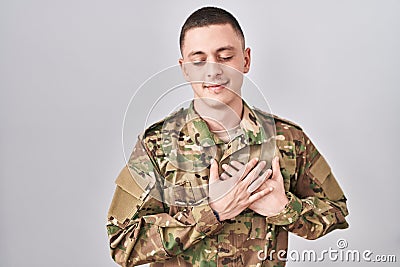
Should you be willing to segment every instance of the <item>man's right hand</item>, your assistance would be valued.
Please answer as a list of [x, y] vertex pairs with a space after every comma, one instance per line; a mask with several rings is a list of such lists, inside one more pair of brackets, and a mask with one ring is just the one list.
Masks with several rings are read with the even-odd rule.
[[[235, 172], [234, 176], [227, 178], [235, 183], [230, 186], [222, 187], [220, 186], [225, 183], [223, 175], [221, 178], [218, 172], [218, 164], [214, 159], [211, 165], [210, 170], [209, 188], [211, 198], [209, 204], [214, 211], [218, 213], [220, 221], [233, 218], [239, 214], [254, 202], [271, 192], [269, 188], [255, 192], [249, 192], [248, 187], [255, 179], [259, 178], [259, 174], [266, 165], [265, 161], [258, 162], [258, 159], [252, 159], [240, 170]], [[270, 174], [267, 171], [262, 176]]]

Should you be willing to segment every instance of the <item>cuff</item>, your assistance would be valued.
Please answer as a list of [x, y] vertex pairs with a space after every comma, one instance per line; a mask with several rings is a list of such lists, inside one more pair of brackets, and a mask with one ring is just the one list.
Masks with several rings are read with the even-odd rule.
[[209, 235], [214, 234], [221, 230], [223, 227], [223, 223], [220, 222], [214, 213], [214, 212], [211, 207], [207, 204], [203, 205], [197, 206], [192, 207], [192, 213], [196, 223], [197, 232], [198, 231], [205, 235]]
[[279, 213], [275, 215], [266, 218], [267, 222], [268, 223], [276, 225], [288, 225], [294, 223], [299, 217], [301, 213], [302, 209], [302, 201], [292, 193], [291, 192], [287, 192], [286, 194], [289, 200], [284, 209]]

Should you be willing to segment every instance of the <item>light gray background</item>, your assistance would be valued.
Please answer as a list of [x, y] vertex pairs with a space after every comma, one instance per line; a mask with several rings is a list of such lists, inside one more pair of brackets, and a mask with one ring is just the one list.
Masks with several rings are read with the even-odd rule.
[[[110, 259], [105, 228], [106, 215], [114, 189], [114, 180], [124, 164], [121, 136], [124, 112], [134, 91], [151, 75], [176, 63], [179, 56], [178, 43], [179, 30], [186, 17], [195, 9], [206, 4], [214, 4], [228, 9], [239, 19], [253, 54], [252, 68], [248, 76], [266, 93], [273, 112], [301, 124], [328, 160], [348, 198], [350, 229], [336, 232], [316, 241], [308, 241], [291, 235], [289, 248], [322, 250], [336, 247], [337, 238], [346, 238], [351, 249], [370, 249], [376, 254], [396, 254], [399, 261], [400, 241], [398, 195], [399, 186], [399, 133], [400, 35], [400, 1], [259, 1], [250, 3], [243, 1], [106, 1], [2, 0], [0, 4], [0, 108], [1, 132], [0, 139], [1, 211], [0, 266], [116, 266]], [[288, 266], [309, 266], [309, 263], [289, 263]]]

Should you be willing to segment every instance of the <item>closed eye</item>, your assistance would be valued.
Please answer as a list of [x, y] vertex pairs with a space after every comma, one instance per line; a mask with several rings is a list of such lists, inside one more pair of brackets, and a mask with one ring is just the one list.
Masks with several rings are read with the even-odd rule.
[[229, 56], [227, 57], [219, 57], [220, 61], [228, 61], [232, 59], [233, 57], [234, 56]]
[[196, 66], [201, 66], [205, 64], [207, 62], [205, 61], [193, 61], [192, 64]]

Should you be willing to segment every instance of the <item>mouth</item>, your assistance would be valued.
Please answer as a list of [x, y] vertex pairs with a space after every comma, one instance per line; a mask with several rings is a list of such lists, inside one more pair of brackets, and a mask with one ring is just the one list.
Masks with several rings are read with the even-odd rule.
[[214, 93], [218, 93], [225, 89], [227, 84], [230, 82], [228, 81], [221, 83], [207, 83], [203, 84], [203, 88], [209, 91]]

